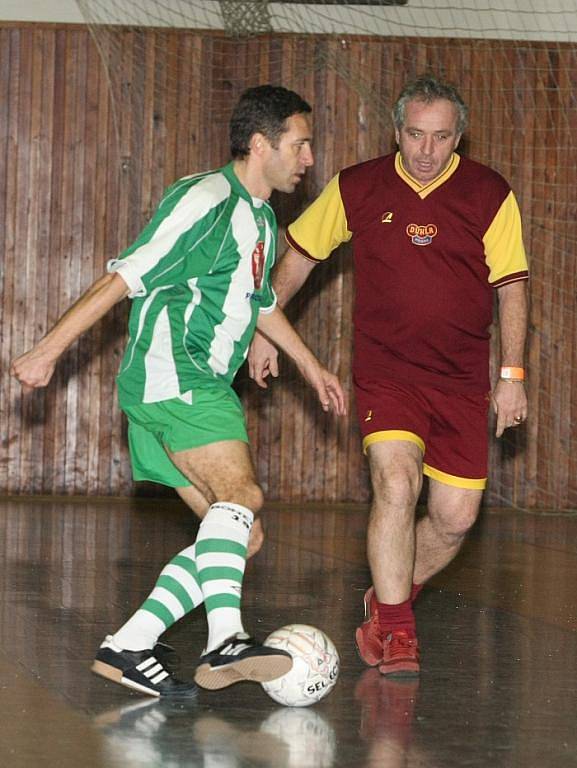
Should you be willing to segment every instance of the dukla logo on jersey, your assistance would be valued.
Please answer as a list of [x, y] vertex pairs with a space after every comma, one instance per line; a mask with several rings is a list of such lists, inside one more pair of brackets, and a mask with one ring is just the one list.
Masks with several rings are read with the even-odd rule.
[[406, 233], [410, 237], [413, 244], [420, 246], [425, 246], [430, 244], [438, 232], [436, 225], [432, 224], [423, 225], [409, 224], [406, 229]]
[[264, 241], [258, 241], [252, 254], [252, 272], [255, 290], [259, 290], [261, 288], [264, 269]]

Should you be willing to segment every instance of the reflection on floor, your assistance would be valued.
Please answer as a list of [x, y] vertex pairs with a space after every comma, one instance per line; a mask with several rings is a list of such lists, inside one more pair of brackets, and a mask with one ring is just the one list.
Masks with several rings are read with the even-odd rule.
[[[423, 591], [416, 608], [424, 665], [420, 682], [389, 681], [359, 662], [352, 641], [368, 579], [364, 550], [366, 509], [352, 506], [289, 508], [271, 506], [266, 510], [267, 546], [248, 566], [243, 602], [246, 628], [261, 637], [283, 624], [298, 622], [320, 626], [333, 639], [341, 654], [342, 673], [334, 691], [321, 704], [305, 709], [281, 708], [258, 685], [240, 684], [219, 692], [200, 691], [198, 700], [186, 705], [154, 701], [91, 675], [89, 667], [96, 648], [107, 631], [114, 630], [146, 596], [162, 565], [195, 537], [195, 524], [176, 501], [0, 500], [0, 765], [4, 768], [181, 768], [364, 768], [559, 767], [577, 765], [577, 517], [496, 511], [486, 512], [456, 562]], [[201, 609], [166, 634], [181, 656], [183, 677], [191, 677], [205, 638], [206, 622]]]

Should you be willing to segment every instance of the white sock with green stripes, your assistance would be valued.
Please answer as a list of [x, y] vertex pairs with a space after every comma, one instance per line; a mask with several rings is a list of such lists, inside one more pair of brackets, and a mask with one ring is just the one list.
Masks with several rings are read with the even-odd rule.
[[113, 635], [113, 641], [120, 649], [136, 651], [152, 648], [161, 634], [183, 616], [203, 602], [203, 595], [199, 584], [195, 556], [195, 545], [191, 545], [176, 556], [164, 567], [151, 594], [136, 613]]
[[206, 650], [211, 651], [232, 635], [243, 631], [240, 608], [242, 585], [246, 561], [247, 544], [254, 517], [251, 510], [238, 504], [226, 502], [217, 502], [211, 506], [200, 526], [195, 546], [196, 563], [199, 583], [203, 594], [207, 616], [209, 633]]

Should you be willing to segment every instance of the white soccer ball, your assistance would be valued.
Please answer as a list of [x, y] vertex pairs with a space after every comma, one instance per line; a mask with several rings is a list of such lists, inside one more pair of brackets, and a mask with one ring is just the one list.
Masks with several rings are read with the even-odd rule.
[[264, 689], [272, 699], [285, 706], [302, 707], [316, 703], [326, 696], [333, 688], [337, 680], [339, 672], [339, 655], [333, 643], [327, 635], [318, 628], [302, 624], [292, 624], [276, 630], [268, 636], [263, 644], [288, 651], [293, 658], [293, 666], [288, 673], [270, 682], [262, 683]]

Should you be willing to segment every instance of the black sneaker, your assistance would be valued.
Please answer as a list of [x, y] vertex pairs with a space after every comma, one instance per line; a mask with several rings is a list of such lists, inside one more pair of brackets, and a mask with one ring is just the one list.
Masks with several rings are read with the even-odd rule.
[[114, 643], [111, 636], [107, 636], [97, 652], [95, 660], [92, 666], [92, 671], [97, 674], [134, 690], [156, 697], [189, 698], [196, 696], [199, 691], [194, 683], [181, 681], [175, 678], [162, 662], [162, 653], [155, 655], [155, 650], [129, 651], [120, 649]]
[[167, 643], [159, 640], [153, 647], [152, 652], [161, 664], [171, 673], [175, 671], [179, 668], [181, 661], [180, 656], [172, 646]]
[[241, 681], [267, 682], [282, 676], [292, 669], [293, 659], [288, 652], [259, 644], [252, 638], [244, 633], [237, 633], [226, 640], [216, 649], [201, 656], [195, 675], [195, 682], [201, 687], [214, 690], [226, 687]]

